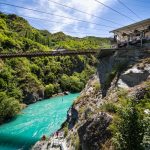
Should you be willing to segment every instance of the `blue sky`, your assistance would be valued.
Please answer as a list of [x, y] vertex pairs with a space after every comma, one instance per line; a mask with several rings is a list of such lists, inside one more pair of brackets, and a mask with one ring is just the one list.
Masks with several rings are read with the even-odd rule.
[[[56, 14], [54, 15], [59, 15], [86, 21], [89, 22], [96, 23], [92, 24], [55, 16], [48, 14], [44, 14], [28, 10], [13, 7], [0, 4], [0, 11], [3, 11], [9, 13], [14, 13], [21, 16], [25, 16], [23, 17], [28, 20], [31, 25], [39, 29], [44, 29], [48, 30], [52, 33], [62, 31], [67, 34], [80, 37], [87, 36], [108, 37], [112, 35], [108, 32], [116, 28], [118, 28], [124, 25], [127, 25], [135, 22], [135, 21], [140, 21], [140, 19], [138, 18], [126, 8], [119, 3], [118, 0], [98, 0], [101, 2], [132, 18], [134, 21], [131, 20], [118, 14], [98, 3], [94, 0], [51, 0], [74, 8], [102, 18], [110, 20], [115, 22], [119, 24], [116, 24], [106, 21], [100, 19], [68, 8], [63, 7], [52, 2], [48, 0], [0, 0], [0, 2], [8, 3], [25, 7], [35, 9], [46, 12]], [[145, 19], [150, 18], [150, 0], [120, 0], [136, 13], [141, 19]], [[44, 19], [44, 20], [35, 19], [27, 18], [29, 17], [34, 17]], [[107, 27], [96, 25], [95, 24], [102, 24], [111, 27]], [[48, 21], [43, 21], [46, 20]]]

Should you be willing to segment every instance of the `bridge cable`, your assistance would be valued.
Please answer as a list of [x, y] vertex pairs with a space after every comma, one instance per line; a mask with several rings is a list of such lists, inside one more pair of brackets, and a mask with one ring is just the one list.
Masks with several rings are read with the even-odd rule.
[[[51, 22], [53, 23], [67, 24], [68, 25], [67, 23], [64, 23], [64, 22], [53, 21], [48, 19], [40, 18], [38, 17], [27, 16], [27, 15], [19, 15], [20, 17], [26, 17], [30, 19], [42, 20], [42, 21]], [[15, 12], [6, 12], [6, 11], [2, 11], [4, 13], [8, 14], [8, 13], [10, 14]], [[94, 28], [94, 30], [98, 30], [98, 31], [101, 31], [101, 29], [96, 29]], [[80, 27], [86, 28], [84, 26], [80, 26]], [[109, 31], [109, 30], [105, 30], [105, 31]], [[104, 30], [103, 31], [104, 31]]]
[[[140, 20], [144, 20], [139, 16], [131, 9], [124, 3], [120, 0], [117, 0], [120, 4], [126, 8], [132, 13]], [[143, 30], [144, 30], [144, 26], [142, 25]]]
[[93, 0], [100, 4], [104, 6], [117, 13], [120, 14], [120, 15], [125, 17], [135, 22], [137, 21], [124, 14], [113, 8], [103, 3], [98, 0]]
[[[137, 22], [137, 21], [124, 14], [113, 8], [103, 3], [98, 0], [93, 0], [100, 4], [104, 6], [117, 13], [120, 14], [120, 15], [125, 17], [135, 22]], [[129, 27], [126, 27], [130, 30], [129, 31], [133, 30]]]
[[[31, 17], [31, 16], [26, 16], [26, 15], [18, 15], [22, 17], [26, 17], [32, 20], [37, 19], [37, 20], [43, 20], [43, 21], [47, 21], [49, 23], [49, 22], [60, 23], [62, 24], [62, 22], [56, 22], [56, 21], [52, 21], [47, 19], [43, 19], [43, 18]], [[64, 32], [70, 32], [70, 33], [81, 33], [81, 32], [73, 32], [71, 31], [71, 32], [70, 31], [64, 31]], [[101, 29], [95, 29], [95, 28], [93, 30], [101, 31]], [[84, 33], [82, 32], [84, 34], [86, 35], [86, 34], [93, 34], [93, 33]], [[59, 32], [58, 30], [51, 30], [51, 31], [49, 31], [50, 33], [51, 31], [58, 31]], [[8, 14], [8, 12], [5, 11], [3, 11], [3, 13], [7, 13]], [[104, 35], [108, 36], [109, 35], [103, 34]], [[83, 25], [84, 29], [86, 28]], [[67, 23], [63, 23], [63, 24], [67, 24]], [[109, 30], [105, 30], [105, 31], [109, 31]], [[11, 13], [13, 13], [12, 11]], [[44, 28], [42, 27], [42, 28]], [[10, 13], [10, 12], [9, 12]], [[82, 27], [82, 26], [81, 26]], [[104, 30], [103, 30], [104, 31]], [[102, 35], [102, 34], [101, 34]]]
[[[63, 23], [63, 22], [52, 21], [47, 19], [43, 19], [43, 18], [31, 17], [31, 16], [20, 15], [21, 17], [26, 17], [30, 19], [44, 20], [43, 21], [47, 21], [49, 23], [49, 22], [53, 22], [53, 23], [67, 24], [68, 25], [67, 23]], [[96, 29], [94, 28], [94, 30], [102, 31], [101, 29]], [[83, 27], [84, 29], [86, 28], [84, 26], [80, 26], [80, 27]], [[105, 30], [105, 31], [109, 31], [109, 30]], [[104, 30], [103, 31], [104, 31]]]
[[130, 8], [124, 3], [120, 0], [117, 0], [118, 2], [126, 8], [138, 18], [141, 20], [143, 19], [138, 15]]
[[[142, 20], [142, 18], [138, 15], [131, 9], [124, 3], [120, 0], [117, 0], [120, 4], [126, 8], [133, 14], [140, 20]], [[143, 30], [144, 30], [144, 26], [142, 25]]]
[[98, 26], [102, 26], [111, 28], [115, 28], [115, 27], [102, 24], [99, 24], [87, 21], [73, 18], [68, 17], [54, 14], [52, 13], [42, 11], [35, 9], [25, 7], [11, 4], [9, 3], [0, 2], [0, 4], [6, 5], [9, 6], [18, 8], [23, 9], [24, 9], [37, 12], [39, 13], [52, 15], [55, 16], [61, 17], [73, 20], [86, 23], [93, 24]]
[[95, 15], [93, 14], [88, 13], [84, 11], [71, 7], [67, 5], [61, 4], [63, 3], [58, 3], [58, 2], [51, 0], [47, 0], [49, 1], [56, 4], [64, 7], [69, 8], [73, 10], [77, 11], [81, 13], [83, 13], [96, 18], [110, 22], [114, 24], [123, 26], [123, 25], [118, 23], [111, 20], [106, 19]]

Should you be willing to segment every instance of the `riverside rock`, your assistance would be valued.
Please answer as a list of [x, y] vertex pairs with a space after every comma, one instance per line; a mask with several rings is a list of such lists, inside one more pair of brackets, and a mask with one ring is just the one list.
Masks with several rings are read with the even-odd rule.
[[101, 143], [105, 143], [106, 140], [111, 137], [111, 133], [107, 128], [112, 120], [112, 117], [109, 115], [105, 113], [99, 113], [101, 114], [94, 115], [93, 118], [90, 119], [86, 121], [86, 123], [81, 126], [78, 130], [78, 133], [82, 150], [88, 150], [86, 149], [93, 150], [99, 150], [100, 146], [99, 144]]

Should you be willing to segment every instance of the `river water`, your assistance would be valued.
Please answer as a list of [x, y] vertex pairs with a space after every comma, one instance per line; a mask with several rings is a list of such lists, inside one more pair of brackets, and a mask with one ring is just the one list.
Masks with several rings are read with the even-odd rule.
[[49, 136], [61, 127], [61, 125], [65, 120], [67, 115], [67, 111], [72, 104], [75, 99], [80, 95], [78, 94], [68, 94], [70, 95], [56, 97], [41, 101], [38, 102], [30, 105], [26, 108], [15, 118], [11, 121], [0, 126], [0, 150], [26, 150], [30, 149], [31, 146], [35, 144], [35, 142], [41, 138], [43, 134]]

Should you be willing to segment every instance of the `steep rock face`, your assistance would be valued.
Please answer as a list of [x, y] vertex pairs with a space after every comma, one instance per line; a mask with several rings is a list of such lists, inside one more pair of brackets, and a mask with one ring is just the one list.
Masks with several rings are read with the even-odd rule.
[[100, 114], [93, 116], [94, 117], [90, 119], [78, 129], [78, 133], [82, 150], [98, 150], [102, 147], [101, 146], [100, 144], [105, 143], [106, 140], [111, 137], [111, 133], [107, 128], [112, 120], [111, 116], [105, 113], [100, 113]]
[[39, 90], [38, 90], [34, 92], [27, 92], [23, 95], [25, 95], [24, 101], [23, 99], [24, 103], [29, 104], [34, 103], [44, 98], [44, 91], [45, 90], [41, 89]]
[[[129, 87], [128, 95], [129, 97], [134, 98], [134, 100], [138, 101], [144, 98], [145, 94], [147, 94], [149, 91], [149, 87], [148, 86], [150, 85], [145, 84], [145, 82], [142, 83], [134, 87], [130, 88]], [[148, 80], [144, 80], [150, 83], [150, 79], [146, 79]]]
[[68, 127], [70, 129], [72, 129], [75, 124], [78, 120], [78, 111], [72, 106], [67, 113], [67, 117]]
[[[111, 137], [111, 134], [107, 127], [108, 127], [112, 120], [112, 118], [109, 114], [105, 113], [102, 113], [97, 110], [103, 103], [102, 95], [101, 95], [99, 79], [97, 75], [95, 75], [91, 77], [91, 78], [88, 82], [85, 88], [81, 93], [81, 95], [79, 99], [75, 101], [74, 106], [73, 104], [74, 109], [78, 112], [78, 119], [74, 125], [70, 129], [69, 127], [74, 123], [69, 121], [68, 120], [72, 120], [73, 114], [67, 119], [68, 126], [69, 131], [67, 136], [66, 139], [68, 147], [69, 150], [74, 150], [78, 149], [87, 150], [99, 150], [104, 143]], [[74, 143], [77, 139], [79, 139], [78, 144]]]
[[[124, 69], [126, 69], [131, 66], [134, 66], [134, 64], [139, 63], [137, 62], [143, 58], [147, 58], [150, 57], [150, 52], [147, 50], [140, 50], [135, 48], [135, 50], [123, 50], [117, 51], [112, 54], [105, 57], [99, 58], [98, 72], [101, 85], [102, 95], [104, 98], [106, 95], [108, 90], [111, 85], [111, 81], [113, 80], [116, 75], [120, 76], [120, 75]], [[142, 80], [146, 80], [149, 75], [149, 66], [145, 66], [145, 70], [144, 72], [139, 70], [138, 71], [136, 74], [137, 69], [138, 68], [134, 68], [132, 69], [133, 73], [130, 73], [130, 71], [126, 72], [125, 74], [121, 76], [121, 79], [125, 81], [126, 82], [128, 82], [129, 86], [133, 86], [139, 84]], [[126, 86], [126, 83], [125, 85], [123, 81], [122, 84], [122, 85]], [[138, 78], [136, 81], [134, 77], [137, 77]], [[133, 81], [133, 77], [134, 78], [134, 83], [130, 81], [132, 81]], [[135, 74], [133, 74], [134, 72]], [[127, 81], [128, 79], [129, 81]]]
[[125, 88], [133, 87], [140, 84], [141, 83], [146, 80], [150, 78], [150, 64], [145, 64], [140, 63], [140, 64], [137, 65], [137, 64], [132, 67], [126, 71], [122, 74], [121, 75], [119, 78], [118, 85], [118, 87]]
[[[85, 88], [81, 93], [81, 95], [79, 99], [75, 101], [74, 106], [78, 112], [78, 120], [73, 127], [68, 133], [66, 139], [69, 150], [76, 150], [80, 149], [85, 150], [96, 150], [103, 149], [103, 144], [111, 139], [111, 133], [108, 129], [110, 124], [113, 119], [113, 117], [106, 113], [102, 113], [100, 109], [99, 109], [105, 102], [110, 101], [113, 103], [118, 101], [118, 88], [123, 88], [123, 89], [127, 87], [127, 92], [129, 97], [134, 97], [135, 100], [141, 100], [147, 92], [146, 84], [144, 84], [145, 81], [149, 81], [150, 71], [150, 66], [149, 68], [150, 61], [149, 56], [150, 58], [149, 52], [143, 52], [137, 50], [130, 52], [117, 52], [110, 56], [108, 56], [100, 60], [100, 63], [98, 67], [98, 74], [92, 77], [87, 84]], [[120, 86], [120, 81], [122, 80], [124, 86]], [[79, 141], [75, 143], [74, 142], [78, 137]], [[98, 84], [100, 85], [99, 89], [96, 88]], [[109, 76], [111, 80], [107, 80]], [[111, 82], [107, 85], [106, 82]], [[75, 144], [78, 143], [78, 146]], [[133, 75], [132, 73], [133, 70]]]

